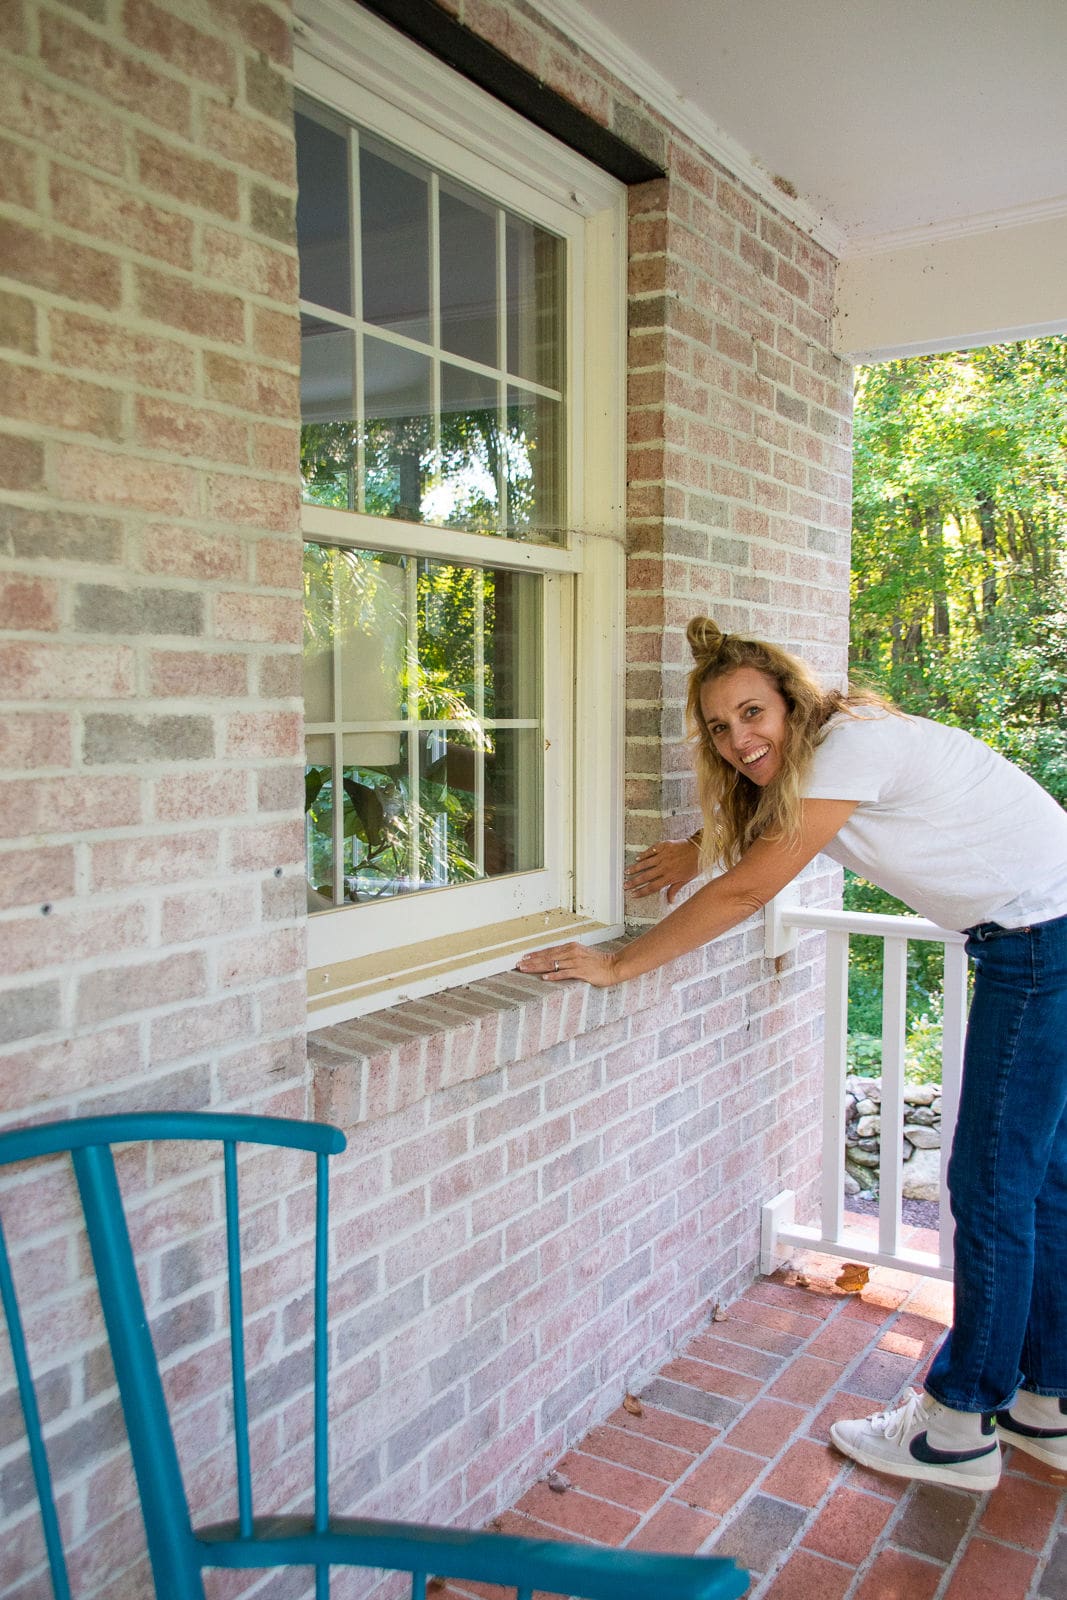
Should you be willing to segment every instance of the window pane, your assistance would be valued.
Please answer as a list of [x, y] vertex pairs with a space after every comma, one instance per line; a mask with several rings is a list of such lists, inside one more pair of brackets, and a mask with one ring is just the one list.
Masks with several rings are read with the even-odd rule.
[[541, 646], [543, 593], [541, 579], [535, 575], [498, 570], [485, 573], [483, 604], [484, 712], [487, 719], [528, 719], [540, 724], [542, 715], [541, 694], [542, 672]]
[[430, 340], [430, 274], [429, 187], [425, 170], [390, 150], [387, 156], [384, 148], [364, 136], [360, 144], [360, 213], [361, 217], [363, 314], [366, 321], [419, 341]]
[[352, 313], [351, 228], [348, 145], [347, 136], [298, 111], [296, 121], [298, 185], [297, 226], [300, 249], [300, 295], [304, 299], [348, 315]]
[[439, 481], [426, 508], [428, 521], [473, 531], [495, 532], [499, 524], [499, 482], [501, 465], [499, 421], [500, 385], [495, 379], [444, 363], [441, 367], [441, 463]]
[[506, 230], [507, 327], [507, 370], [512, 374], [558, 390], [562, 386], [563, 270], [563, 241], [519, 217], [508, 216]]
[[441, 186], [439, 201], [441, 345], [448, 351], [488, 365], [498, 366], [497, 209], [470, 196], [463, 198]]
[[[365, 550], [309, 545], [305, 557], [305, 697], [307, 725], [306, 810], [310, 909], [393, 896], [538, 867], [543, 861], [541, 694], [540, 690], [542, 579], [538, 574], [503, 572], [467, 564], [418, 560]], [[339, 751], [342, 764], [336, 801], [334, 779]]]
[[493, 749], [485, 758], [485, 793], [484, 870], [487, 877], [518, 871], [533, 870], [543, 865], [542, 767], [544, 742], [539, 728], [525, 729], [498, 729], [493, 732]]
[[354, 510], [358, 503], [356, 424], [351, 420], [355, 414], [355, 334], [306, 315], [302, 317], [301, 407], [304, 424], [301, 435], [301, 458], [304, 498], [313, 502]]
[[371, 514], [414, 521], [423, 521], [423, 499], [429, 489], [434, 453], [432, 414], [432, 366], [428, 356], [366, 335], [364, 342], [364, 388], [366, 473], [365, 510]]
[[421, 560], [418, 569], [416, 638], [419, 673], [419, 716], [424, 720], [465, 720], [478, 706], [483, 677], [481, 646], [484, 576], [481, 568]]
[[561, 528], [563, 499], [563, 471], [561, 402], [527, 391], [509, 388], [507, 407], [507, 527], [512, 535], [557, 537]]

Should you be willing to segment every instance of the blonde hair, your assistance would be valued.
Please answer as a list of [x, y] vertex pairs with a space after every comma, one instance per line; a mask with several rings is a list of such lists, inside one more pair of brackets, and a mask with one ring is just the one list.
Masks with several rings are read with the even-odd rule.
[[[879, 706], [891, 714], [895, 709], [878, 695], [850, 683], [847, 692], [823, 689], [804, 662], [770, 642], [723, 632], [711, 618], [697, 616], [688, 624], [687, 639], [695, 661], [688, 680], [687, 723], [694, 743], [698, 794], [703, 815], [702, 866], [733, 866], [757, 837], [793, 841], [799, 836], [803, 784], [815, 750], [832, 715], [862, 704]], [[703, 686], [740, 668], [753, 668], [771, 680], [787, 705], [787, 722], [780, 772], [763, 788], [739, 772], [717, 752], [700, 705]]]

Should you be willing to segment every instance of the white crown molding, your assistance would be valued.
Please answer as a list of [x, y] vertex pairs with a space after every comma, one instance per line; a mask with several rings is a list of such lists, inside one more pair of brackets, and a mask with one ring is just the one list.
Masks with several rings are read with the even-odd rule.
[[575, 0], [533, 0], [534, 9], [547, 21], [628, 86], [652, 108], [766, 202], [838, 258], [849, 251], [848, 237], [839, 225], [801, 197], [793, 198], [778, 188], [770, 171], [706, 114], [686, 99], [656, 70]]
[[1008, 208], [975, 214], [953, 219], [853, 238], [845, 253], [850, 258], [861, 258], [938, 243], [947, 240], [988, 234], [996, 231], [1012, 229], [1067, 217], [1067, 194]]

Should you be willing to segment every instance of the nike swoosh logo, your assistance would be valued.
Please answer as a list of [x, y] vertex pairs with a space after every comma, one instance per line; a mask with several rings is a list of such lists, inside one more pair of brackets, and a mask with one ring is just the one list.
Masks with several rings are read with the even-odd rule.
[[925, 1464], [938, 1465], [949, 1465], [981, 1458], [991, 1453], [995, 1448], [995, 1444], [968, 1451], [943, 1451], [929, 1444], [927, 1434], [924, 1430], [911, 1441], [910, 1453], [914, 1459]]

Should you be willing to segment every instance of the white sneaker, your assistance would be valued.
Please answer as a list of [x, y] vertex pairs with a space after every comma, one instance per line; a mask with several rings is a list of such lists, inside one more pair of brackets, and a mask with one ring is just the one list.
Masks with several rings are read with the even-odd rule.
[[1000, 1452], [993, 1415], [955, 1411], [937, 1402], [928, 1394], [911, 1391], [902, 1405], [862, 1420], [842, 1420], [831, 1425], [831, 1438], [840, 1451], [866, 1467], [893, 1476], [983, 1491], [996, 1487], [1000, 1476]]
[[1009, 1409], [996, 1412], [997, 1433], [1002, 1441], [1055, 1468], [1067, 1472], [1067, 1399], [1038, 1395], [1019, 1389]]

